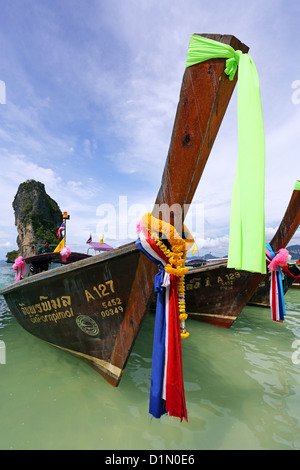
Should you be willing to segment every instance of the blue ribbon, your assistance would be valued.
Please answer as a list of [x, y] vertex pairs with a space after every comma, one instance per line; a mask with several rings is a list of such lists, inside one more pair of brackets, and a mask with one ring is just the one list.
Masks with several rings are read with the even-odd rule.
[[[282, 270], [280, 266], [278, 266], [278, 271], [275, 271], [276, 283], [277, 290], [278, 294], [279, 320], [278, 318], [279, 321], [283, 321], [286, 313], [285, 306], [284, 296], [283, 285]], [[270, 252], [271, 258], [271, 260], [276, 256], [270, 244], [267, 244], [266, 247]]]
[[165, 352], [166, 317], [165, 304], [166, 289], [162, 285], [164, 278], [164, 268], [162, 264], [148, 253], [144, 250], [139, 237], [135, 244], [138, 249], [157, 265], [159, 272], [155, 275], [154, 284], [155, 292], [157, 292], [157, 298], [153, 345], [152, 360], [151, 385], [150, 390], [149, 413], [154, 417], [159, 419], [164, 414], [166, 414], [165, 401], [162, 397], [163, 380], [164, 376]]

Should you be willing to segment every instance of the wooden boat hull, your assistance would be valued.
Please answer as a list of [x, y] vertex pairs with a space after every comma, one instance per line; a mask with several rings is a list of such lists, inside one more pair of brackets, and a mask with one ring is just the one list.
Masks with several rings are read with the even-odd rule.
[[[190, 318], [209, 323], [223, 327], [230, 327], [234, 322], [248, 302], [252, 302], [252, 304], [269, 306], [269, 292], [270, 280], [268, 275], [248, 272], [227, 268], [227, 263], [223, 262], [209, 266], [207, 265], [197, 268], [191, 269], [186, 275], [186, 310]], [[270, 243], [275, 253], [289, 243], [300, 224], [300, 191], [295, 188], [293, 192], [284, 216], [279, 227]], [[291, 283], [291, 279], [287, 282]]]
[[[186, 275], [186, 308], [189, 318], [227, 328], [230, 328], [241, 312], [246, 305], [270, 308], [270, 274], [264, 275], [228, 268], [225, 263], [208, 266], [207, 265], [200, 267], [191, 269]], [[285, 295], [289, 288], [294, 288], [295, 279], [283, 272], [283, 290]]]
[[[112, 385], [118, 385], [127, 360], [152, 298], [156, 265], [138, 251], [134, 243], [125, 247], [40, 274], [9, 287], [2, 291], [10, 309], [17, 319], [26, 330], [46, 341], [85, 359]], [[226, 58], [219, 58], [200, 63], [186, 69], [184, 73], [171, 141], [161, 183], [152, 213], [156, 217], [181, 227], [185, 213], [185, 206], [191, 203], [198, 184], [203, 172], [236, 83], [237, 75], [231, 81], [225, 72]], [[228, 45], [247, 53], [249, 48], [232, 35], [205, 35]], [[68, 297], [70, 304], [59, 310], [63, 313], [58, 316], [54, 306], [58, 298], [62, 302], [62, 297]], [[119, 309], [110, 315], [103, 302], [113, 300], [117, 303], [112, 306]], [[163, 207], [172, 208], [172, 217], [162, 211]], [[109, 295], [102, 296], [100, 286], [105, 286]], [[52, 307], [47, 311], [42, 309], [49, 307], [48, 301]], [[108, 291], [111, 285], [114, 291]]]
[[[269, 272], [259, 285], [254, 294], [249, 300], [248, 305], [264, 307], [270, 308], [270, 290], [271, 276]], [[292, 285], [295, 279], [291, 277], [284, 272], [282, 272], [283, 282], [283, 289], [284, 295]]]
[[[75, 263], [35, 275], [6, 288], [2, 292], [9, 307], [16, 319], [28, 332], [49, 343], [82, 358], [88, 362], [112, 385], [117, 386], [143, 320], [144, 310], [128, 308], [141, 294], [150, 299], [152, 287], [147, 281], [144, 285], [142, 276], [135, 284], [135, 276], [142, 256], [133, 243], [107, 254], [95, 256]], [[142, 258], [145, 276], [153, 269], [151, 264]]]
[[221, 327], [230, 328], [255, 291], [260, 280], [263, 276], [260, 274], [246, 272], [227, 268], [226, 262], [213, 265], [200, 267], [191, 269], [185, 276], [186, 292], [186, 310], [188, 314], [188, 318], [212, 324]]

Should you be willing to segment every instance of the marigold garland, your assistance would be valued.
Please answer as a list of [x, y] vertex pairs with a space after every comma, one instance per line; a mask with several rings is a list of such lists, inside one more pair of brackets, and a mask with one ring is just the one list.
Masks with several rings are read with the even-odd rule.
[[[178, 279], [177, 284], [178, 301], [181, 337], [186, 339], [190, 334], [186, 331], [185, 322], [188, 316], [186, 313], [185, 302], [185, 275], [188, 270], [185, 266], [187, 250], [195, 242], [187, 228], [183, 225], [183, 231], [188, 233], [188, 238], [186, 239], [181, 238], [173, 225], [158, 219], [152, 216], [151, 213], [147, 213], [143, 218], [143, 222], [145, 227], [158, 247], [169, 261], [164, 268], [166, 273], [175, 275]], [[169, 244], [171, 248], [167, 247], [163, 240], [166, 240]]]

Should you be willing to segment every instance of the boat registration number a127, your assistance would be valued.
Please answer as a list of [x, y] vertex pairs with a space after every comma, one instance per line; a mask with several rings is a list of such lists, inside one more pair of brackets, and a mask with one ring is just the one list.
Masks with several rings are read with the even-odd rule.
[[85, 289], [86, 300], [89, 302], [89, 301], [94, 300], [108, 296], [115, 293], [114, 285], [113, 280], [109, 280], [102, 284], [96, 285], [89, 289]]
[[89, 290], [85, 288], [85, 294], [87, 302], [95, 301], [96, 300], [103, 299], [101, 303], [102, 308], [100, 314], [103, 319], [116, 314], [123, 313], [124, 309], [123, 308], [122, 301], [119, 297], [107, 298], [107, 296], [111, 296], [115, 294], [115, 290], [113, 280], [109, 280], [97, 285], [92, 286]]
[[[22, 314], [33, 323], [39, 323], [52, 322], [56, 323], [60, 320], [66, 319], [72, 317], [77, 316], [76, 308], [73, 306], [77, 304], [72, 295], [66, 295], [52, 299], [47, 296], [40, 296], [36, 304], [26, 305], [23, 303], [19, 303], [19, 307]], [[122, 314], [124, 310], [121, 299], [115, 291], [113, 280], [109, 280], [97, 285], [84, 289], [84, 296], [87, 302], [98, 301], [97, 310], [100, 308], [100, 314], [103, 319], [118, 314]]]

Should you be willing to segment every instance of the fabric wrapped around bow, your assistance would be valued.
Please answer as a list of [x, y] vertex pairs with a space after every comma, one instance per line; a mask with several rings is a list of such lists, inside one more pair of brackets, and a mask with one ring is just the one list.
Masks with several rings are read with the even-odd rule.
[[14, 262], [13, 269], [18, 272], [17, 273], [15, 280], [15, 282], [19, 281], [23, 275], [24, 273], [26, 264], [22, 256], [19, 256], [19, 257], [15, 259], [15, 264]]
[[249, 55], [235, 50], [229, 45], [195, 34], [191, 36], [187, 57], [186, 68], [201, 62], [216, 58], [226, 58], [226, 65], [225, 72], [232, 81], [238, 68], [239, 75], [238, 86], [238, 161], [232, 196], [231, 209], [229, 249], [228, 254], [228, 267], [266, 274], [265, 249], [264, 189], [265, 185], [265, 142], [259, 80], [255, 64]]
[[270, 292], [270, 298], [271, 318], [275, 321], [282, 322], [286, 313], [285, 306], [283, 286], [282, 269], [287, 266], [287, 262], [290, 261], [291, 257], [289, 254], [288, 250], [283, 248], [279, 250], [277, 254], [275, 254], [270, 244], [266, 245], [266, 257], [268, 264], [268, 269], [271, 273]]
[[[138, 238], [136, 244], [139, 250], [153, 262], [154, 262], [159, 270], [154, 279], [154, 286], [157, 297], [155, 323], [153, 345], [151, 382], [149, 406], [149, 412], [153, 417], [158, 418], [167, 413], [173, 416], [188, 420], [185, 399], [182, 361], [181, 338], [186, 336], [185, 328], [180, 319], [180, 311], [182, 304], [181, 296], [182, 292], [178, 291], [179, 283], [175, 268], [171, 269], [171, 273], [166, 272], [166, 268], [170, 267], [170, 260], [162, 250], [162, 243], [157, 239], [153, 238], [154, 234], [149, 232], [143, 221], [148, 219], [146, 215], [137, 225]], [[183, 253], [177, 253], [178, 258]], [[184, 268], [178, 268], [184, 272]]]
[[291, 261], [291, 257], [288, 250], [284, 248], [283, 248], [278, 251], [278, 252], [273, 258], [271, 262], [269, 263], [268, 268], [271, 271], [278, 271], [279, 267], [283, 267], [287, 266], [287, 262]]
[[60, 251], [61, 258], [63, 262], [66, 262], [67, 258], [70, 256], [71, 252], [70, 248], [68, 247], [63, 247]]

